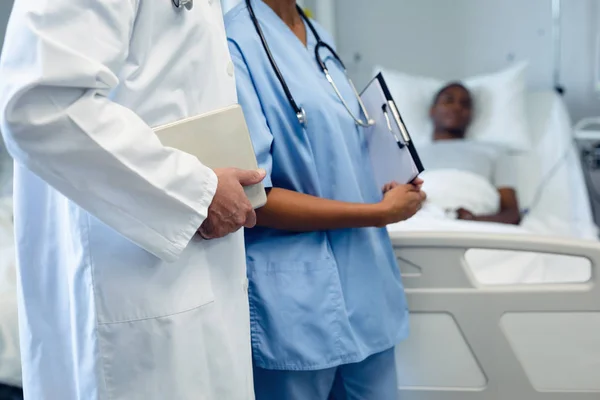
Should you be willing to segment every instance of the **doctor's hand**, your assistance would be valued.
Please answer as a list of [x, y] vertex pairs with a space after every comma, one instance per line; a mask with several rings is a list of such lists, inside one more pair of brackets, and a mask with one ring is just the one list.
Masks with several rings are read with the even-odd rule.
[[267, 173], [263, 170], [242, 170], [234, 168], [227, 168], [223, 169], [214, 169], [218, 179], [217, 189], [211, 204], [208, 210], [208, 215], [206, 219], [198, 230], [198, 234], [205, 239], [214, 239], [223, 237], [238, 230], [243, 227], [252, 228], [256, 223], [256, 214], [250, 202], [244, 192], [243, 186], [249, 186], [260, 183], [264, 178]]
[[426, 198], [425, 192], [421, 191], [419, 186], [411, 183], [402, 185], [396, 184], [385, 192], [384, 197], [380, 204], [383, 210], [383, 225], [399, 222], [407, 219], [411, 217], [419, 211], [423, 202]]

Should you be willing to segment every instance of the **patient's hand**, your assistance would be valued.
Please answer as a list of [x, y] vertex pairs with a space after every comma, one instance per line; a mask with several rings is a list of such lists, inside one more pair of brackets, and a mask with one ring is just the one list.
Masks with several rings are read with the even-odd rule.
[[456, 210], [457, 214], [457, 219], [464, 220], [474, 220], [476, 219], [475, 215], [471, 212], [463, 208], [460, 208]]

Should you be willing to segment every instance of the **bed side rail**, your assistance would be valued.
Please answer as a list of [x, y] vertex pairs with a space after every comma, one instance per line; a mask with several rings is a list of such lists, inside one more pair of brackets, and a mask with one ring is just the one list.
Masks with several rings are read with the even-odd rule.
[[[600, 260], [600, 243], [589, 241], [572, 240], [543, 236], [445, 232], [391, 232], [390, 236], [401, 268], [414, 327], [411, 337], [398, 348], [399, 375], [406, 374], [412, 377], [400, 383], [400, 397], [404, 400], [469, 400], [514, 399], [541, 400], [600, 399], [600, 364], [600, 294], [597, 283]], [[587, 258], [591, 263], [591, 280], [580, 284], [557, 284], [494, 286], [483, 285], [477, 282], [465, 260], [465, 253], [470, 249], [487, 249], [546, 253]], [[464, 340], [475, 369], [480, 369], [484, 382], [466, 387], [456, 387], [451, 380], [443, 387], [426, 385], [431, 374], [440, 374], [439, 382], [444, 382], [444, 375], [459, 363], [452, 348], [446, 348], [442, 342], [438, 348], [430, 344], [447, 336], [445, 332], [431, 332], [434, 317], [448, 316], [454, 328]], [[589, 377], [561, 378], [560, 371], [582, 370], [589, 371]], [[548, 323], [549, 331], [539, 336], [548, 343], [541, 343], [531, 335], [539, 335], [537, 325], [529, 322]], [[523, 343], [551, 347], [542, 354], [537, 354], [522, 347]], [[577, 349], [578, 344], [586, 360], [570, 359], [567, 348]], [[579, 323], [598, 328], [596, 332], [575, 332]], [[573, 365], [542, 365], [546, 362], [567, 359]], [[555, 375], [554, 385], [560, 388], [548, 390], [542, 386]], [[563, 349], [551, 349], [553, 340], [563, 344]], [[447, 329], [449, 324], [441, 324], [439, 329]], [[439, 365], [445, 363], [451, 366], [445, 369]], [[457, 332], [447, 331], [448, 338]], [[507, 326], [513, 330], [507, 333]]]

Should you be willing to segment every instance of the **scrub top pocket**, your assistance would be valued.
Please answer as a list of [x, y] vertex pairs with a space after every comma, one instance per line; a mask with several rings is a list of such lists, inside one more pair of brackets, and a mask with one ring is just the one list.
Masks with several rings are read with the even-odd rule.
[[338, 356], [340, 346], [338, 340], [341, 334], [345, 314], [336, 261], [328, 259], [308, 262], [295, 261], [258, 264], [250, 261], [248, 266], [252, 340], [255, 362], [260, 368], [277, 369], [285, 369], [298, 365], [298, 358], [302, 359], [303, 368], [310, 368], [317, 365], [325, 356], [333, 360]]

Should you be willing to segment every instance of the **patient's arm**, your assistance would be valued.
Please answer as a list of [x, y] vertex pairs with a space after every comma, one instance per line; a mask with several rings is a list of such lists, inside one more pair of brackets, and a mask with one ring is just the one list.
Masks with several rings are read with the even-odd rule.
[[516, 193], [514, 189], [510, 188], [500, 188], [498, 189], [500, 196], [500, 210], [498, 213], [490, 215], [473, 215], [472, 218], [466, 218], [462, 217], [459, 211], [459, 218], [464, 219], [471, 219], [476, 221], [493, 222], [509, 224], [519, 224], [520, 220], [520, 215]]

